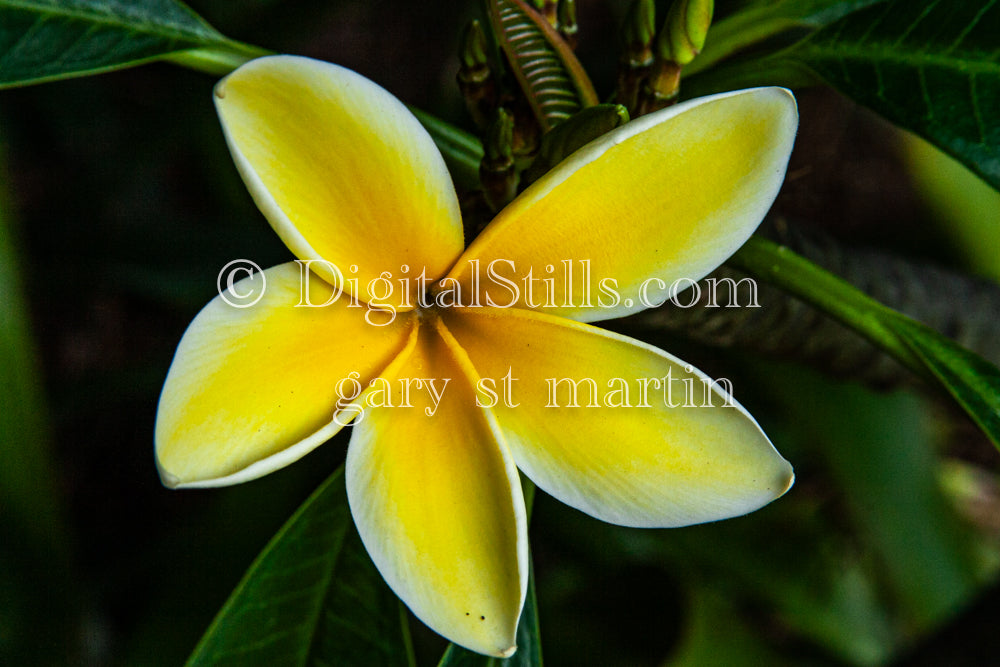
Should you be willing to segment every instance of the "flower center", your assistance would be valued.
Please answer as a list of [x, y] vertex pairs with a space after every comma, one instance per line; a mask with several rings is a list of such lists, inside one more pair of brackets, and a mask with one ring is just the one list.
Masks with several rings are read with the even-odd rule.
[[427, 311], [432, 312], [436, 310], [462, 306], [462, 293], [461, 286], [453, 280], [449, 281], [437, 281], [429, 285], [425, 291], [421, 294], [416, 307], [417, 312]]

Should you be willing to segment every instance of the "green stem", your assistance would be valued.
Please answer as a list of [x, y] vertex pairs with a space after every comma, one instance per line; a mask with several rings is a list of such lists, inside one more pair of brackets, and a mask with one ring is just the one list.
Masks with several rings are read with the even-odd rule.
[[896, 358], [920, 376], [929, 377], [927, 367], [898, 336], [891, 326], [892, 322], [905, 317], [868, 296], [853, 286], [796, 254], [789, 249], [754, 235], [727, 263], [779, 288], [815, 306], [860, 334]]
[[186, 50], [167, 55], [163, 59], [168, 62], [197, 71], [216, 76], [224, 76], [252, 59], [273, 54], [268, 50], [235, 41], [231, 41], [217, 46]]

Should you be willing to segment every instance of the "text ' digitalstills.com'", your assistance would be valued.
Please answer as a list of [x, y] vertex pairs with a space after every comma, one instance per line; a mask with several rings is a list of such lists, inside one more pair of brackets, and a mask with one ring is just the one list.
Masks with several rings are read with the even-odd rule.
[[[533, 266], [520, 273], [512, 260], [496, 259], [481, 268], [479, 260], [469, 260], [469, 280], [464, 283], [451, 278], [436, 280], [428, 278], [424, 269], [417, 273], [407, 265], [402, 265], [396, 276], [387, 270], [363, 284], [357, 276], [358, 266], [350, 265], [347, 277], [335, 263], [320, 259], [296, 260], [299, 267], [299, 297], [294, 307], [322, 308], [337, 303], [342, 297], [347, 299], [349, 307], [366, 308], [365, 321], [376, 326], [390, 325], [400, 311], [436, 308], [588, 308], [611, 309], [624, 305], [628, 309], [635, 305], [632, 297], [622, 297], [617, 278], [607, 277], [593, 280], [590, 260], [563, 260], [545, 265], [540, 277]], [[757, 284], [753, 278], [705, 278], [700, 281], [681, 277], [669, 283], [653, 276], [639, 286], [636, 299], [643, 308], [657, 308], [669, 303], [678, 308], [690, 308], [701, 302], [705, 293], [704, 307], [759, 307]], [[217, 285], [218, 293], [225, 303], [236, 308], [251, 308], [263, 297], [267, 288], [265, 274], [254, 261], [238, 258], [226, 264], [218, 274]], [[313, 287], [318, 282], [326, 287], [322, 300], [315, 299]], [[502, 296], [493, 297], [497, 290], [482, 290], [484, 284], [502, 291]], [[726, 287], [724, 304], [718, 298], [721, 285]], [[745, 285], [746, 299], [740, 300], [740, 288]], [[316, 271], [322, 269], [322, 278]]]

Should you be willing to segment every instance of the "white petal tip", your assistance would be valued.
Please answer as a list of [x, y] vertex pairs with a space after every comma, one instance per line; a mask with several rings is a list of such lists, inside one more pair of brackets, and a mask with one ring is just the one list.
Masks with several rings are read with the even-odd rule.
[[783, 488], [778, 495], [778, 498], [782, 496], [790, 490], [794, 484], [795, 480], [795, 475], [793, 470], [789, 466], [789, 469], [787, 481]]
[[494, 655], [497, 657], [506, 659], [512, 656], [516, 652], [517, 648], [516, 644], [508, 648], [497, 651]]
[[797, 100], [793, 92], [786, 88], [777, 88], [783, 94], [787, 101], [793, 113], [794, 117], [797, 123], [798, 117], [798, 111]]
[[159, 476], [163, 486], [169, 489], [175, 489], [179, 487], [181, 483], [180, 479], [171, 473], [167, 471], [160, 465], [159, 460], [156, 463]]
[[784, 87], [774, 87], [779, 91], [785, 94], [789, 98], [793, 101], [795, 101], [795, 97], [793, 92], [789, 89]]

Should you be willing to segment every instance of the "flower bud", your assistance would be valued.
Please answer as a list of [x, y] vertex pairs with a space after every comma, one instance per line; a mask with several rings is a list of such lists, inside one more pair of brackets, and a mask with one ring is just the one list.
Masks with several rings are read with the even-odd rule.
[[495, 79], [487, 54], [486, 37], [478, 20], [473, 20], [466, 27], [461, 35], [459, 52], [460, 66], [457, 78], [466, 106], [476, 126], [482, 129], [488, 125], [498, 105], [498, 97]]
[[641, 67], [650, 64], [653, 58], [651, 46], [655, 35], [655, 5], [653, 0], [635, 0], [628, 10], [622, 30], [622, 41], [625, 49], [624, 60], [632, 67]]
[[518, 174], [515, 168], [514, 151], [514, 140], [515, 120], [513, 115], [504, 108], [498, 108], [494, 118], [487, 131], [484, 140], [484, 150], [485, 154], [480, 166], [480, 178], [483, 188], [483, 193], [487, 202], [494, 211], [499, 210], [515, 197], [518, 183]]
[[575, 0], [559, 0], [557, 8], [557, 14], [558, 32], [571, 48], [575, 48], [576, 36], [578, 29]]
[[462, 70], [472, 72], [479, 70], [484, 67], [488, 67], [488, 60], [486, 52], [486, 37], [478, 20], [472, 20], [463, 30], [460, 40], [460, 57]]
[[714, 4], [712, 0], [675, 0], [669, 10], [666, 20], [657, 40], [656, 49], [658, 58], [676, 63], [681, 66], [690, 63], [703, 48], [712, 17]]

